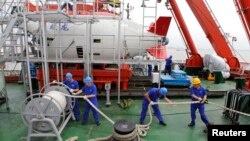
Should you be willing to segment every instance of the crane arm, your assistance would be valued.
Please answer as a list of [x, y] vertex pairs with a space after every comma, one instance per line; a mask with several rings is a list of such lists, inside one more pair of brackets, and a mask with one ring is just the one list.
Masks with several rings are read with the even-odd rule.
[[221, 31], [221, 27], [216, 23], [214, 18], [211, 13], [211, 11], [209, 11], [207, 6], [204, 2], [204, 0], [186, 0], [188, 4], [198, 21], [206, 35], [212, 46], [217, 54], [218, 55], [221, 57], [226, 59], [228, 64], [229, 65], [231, 69], [236, 69], [240, 67], [240, 65], [239, 61], [233, 54], [230, 49], [230, 47], [228, 43], [223, 35]]
[[243, 25], [248, 38], [249, 43], [250, 41], [250, 1], [248, 0], [234, 0], [235, 6], [239, 15]]
[[186, 24], [182, 15], [176, 2], [176, 0], [170, 0], [165, 3], [167, 8], [170, 10], [174, 18], [180, 32], [185, 43], [187, 47], [190, 51], [189, 53], [188, 51], [188, 55], [192, 55], [186, 60], [186, 62], [185, 66], [190, 67], [203, 67], [203, 62], [201, 57], [197, 50], [192, 38]]

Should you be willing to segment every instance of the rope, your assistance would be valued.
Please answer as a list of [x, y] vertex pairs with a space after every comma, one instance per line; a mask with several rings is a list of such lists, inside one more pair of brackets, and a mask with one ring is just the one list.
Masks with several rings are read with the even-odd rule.
[[213, 105], [221, 108], [235, 113], [243, 115], [250, 117], [250, 114], [245, 113], [235, 110], [234, 110], [230, 108], [228, 108], [224, 106], [222, 106], [218, 104], [212, 102], [208, 102], [208, 104], [212, 104]]
[[71, 137], [65, 140], [66, 141], [77, 141], [78, 140], [78, 136], [73, 136], [75, 137]]
[[94, 105], [93, 104], [91, 101], [90, 102], [88, 98], [85, 98], [87, 99], [83, 99], [85, 100], [97, 111], [104, 117], [112, 124], [116, 123], [101, 111]]
[[[134, 131], [129, 134], [123, 135], [121, 135], [117, 133], [113, 130], [113, 132], [111, 136], [107, 136], [107, 137], [92, 139], [88, 141], [98, 141], [107, 140], [113, 137], [114, 138], [117, 140], [123, 140], [121, 141], [127, 140], [131, 140], [137, 138], [138, 140], [139, 141], [141, 140], [140, 137], [143, 137], [147, 135], [147, 131], [152, 122], [153, 117], [152, 114], [150, 106], [158, 104], [161, 105], [181, 105], [190, 104], [201, 103], [198, 101], [192, 101], [188, 102], [173, 102], [169, 103], [161, 102], [156, 102], [150, 103], [148, 106], [150, 121], [145, 125], [136, 124], [136, 127]], [[105, 114], [96, 107], [88, 98], [84, 98], [84, 96], [77, 96], [69, 95], [62, 93], [64, 96], [75, 98], [82, 98], [88, 102], [89, 104], [112, 124], [116, 123]], [[208, 102], [208, 101], [205, 103], [211, 104], [218, 107], [243, 115], [250, 117], [250, 114], [245, 113], [228, 108], [212, 102]], [[63, 87], [69, 88], [69, 87], [61, 83], [58, 84], [65, 86]], [[53, 84], [55, 84], [54, 82]]]
[[102, 141], [111, 140], [113, 138], [118, 141], [130, 141], [136, 139], [138, 140], [136, 141], [141, 141], [139, 134], [137, 132], [137, 128], [136, 128], [132, 131], [134, 132], [128, 133], [130, 134], [123, 135], [116, 133], [113, 129], [112, 135], [105, 137], [104, 137], [93, 139], [87, 140], [90, 141]]
[[123, 135], [116, 133], [113, 129], [113, 136], [112, 137], [117, 140], [120, 141], [129, 141], [135, 139], [137, 137], [138, 137], [137, 131], [136, 128], [133, 130], [134, 131], [128, 134]]
[[111, 134], [110, 136], [104, 137], [93, 139], [87, 140], [90, 141], [104, 141], [109, 140], [113, 137], [112, 136]]
[[150, 119], [148, 123], [149, 124], [143, 125], [137, 124], [136, 127], [137, 125], [138, 134], [143, 137], [147, 135], [147, 131], [149, 128], [149, 127], [152, 122], [153, 117], [152, 114], [150, 106], [153, 105], [159, 104], [160, 105], [179, 105], [190, 104], [201, 103], [198, 101], [194, 101], [190, 102], [173, 102], [169, 103], [159, 102], [154, 102], [154, 104], [150, 103], [148, 106]]
[[105, 114], [101, 111], [94, 105], [93, 104], [88, 98], [84, 99], [84, 96], [77, 96], [69, 95], [62, 93], [61, 92], [62, 95], [73, 98], [82, 98], [88, 102], [91, 106], [93, 108], [105, 118], [112, 124], [116, 123]]
[[[87, 101], [94, 109], [104, 117], [112, 124], [116, 123], [105, 114], [101, 111], [94, 105], [93, 104], [88, 98], [85, 99], [84, 96], [81, 96], [69, 95], [62, 93], [61, 94], [67, 97], [76, 98], [82, 98]], [[58, 84], [63, 86], [69, 89], [72, 89], [70, 88], [66, 85], [60, 82], [50, 82], [52, 83], [48, 83], [47, 85], [54, 84]], [[45, 88], [45, 86], [41, 89], [41, 90]]]

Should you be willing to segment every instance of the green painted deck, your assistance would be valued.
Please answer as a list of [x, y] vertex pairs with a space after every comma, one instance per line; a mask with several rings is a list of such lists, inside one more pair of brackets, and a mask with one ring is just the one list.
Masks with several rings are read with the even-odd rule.
[[[153, 121], [148, 132], [147, 136], [142, 139], [145, 141], [164, 141], [168, 140], [175, 141], [206, 141], [207, 137], [206, 133], [202, 133], [205, 126], [202, 122], [197, 111], [196, 127], [190, 128], [187, 125], [190, 121], [189, 105], [168, 106], [164, 105], [160, 105], [160, 109], [167, 124], [167, 126], [165, 127], [159, 125], [156, 117], [153, 117]], [[14, 84], [7, 84], [8, 96], [10, 100], [10, 112], [7, 112], [6, 108], [3, 103], [0, 108], [0, 137], [1, 141], [25, 141], [27, 133], [27, 128], [24, 124], [21, 118], [20, 111], [21, 111], [23, 102], [26, 96], [22, 85]], [[112, 133], [112, 125], [105, 119], [101, 116], [101, 126], [96, 126], [93, 122], [91, 112], [89, 124], [83, 126], [80, 122], [70, 121], [66, 126], [66, 127], [61, 134], [64, 140], [70, 137], [74, 136], [78, 136], [80, 141], [86, 141], [93, 138], [108, 136]], [[101, 111], [107, 114], [110, 118], [114, 120], [123, 119], [128, 119], [138, 124], [141, 107], [141, 98], [133, 98], [134, 102], [130, 108], [124, 110], [117, 106], [117, 100], [113, 98], [111, 107], [105, 107], [105, 98], [99, 98], [99, 103]], [[216, 124], [230, 124], [230, 122], [222, 116], [222, 110], [217, 107], [207, 104], [206, 112], [210, 121]], [[220, 98], [212, 98], [208, 100], [223, 105], [224, 103], [224, 97]], [[53, 141], [57, 139], [53, 138], [35, 138], [32, 140], [39, 141]], [[240, 120], [240, 124], [250, 124], [249, 118], [242, 117]], [[190, 98], [180, 99], [176, 99], [172, 98], [171, 100], [175, 102], [186, 101], [190, 101]], [[81, 101], [81, 105], [83, 105], [84, 101]], [[80, 112], [82, 113], [83, 107]], [[149, 118], [147, 116], [147, 121]]]
[[202, 86], [203, 86], [209, 90], [212, 91], [225, 91], [233, 89], [237, 88], [236, 87], [236, 82], [234, 81], [225, 81], [225, 83], [215, 84], [214, 81], [204, 81], [202, 80], [201, 82]]

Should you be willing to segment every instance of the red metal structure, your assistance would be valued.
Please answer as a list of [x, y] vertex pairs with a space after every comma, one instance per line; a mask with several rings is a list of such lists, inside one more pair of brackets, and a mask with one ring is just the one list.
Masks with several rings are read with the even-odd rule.
[[240, 17], [244, 27], [246, 33], [249, 41], [250, 41], [250, 1], [248, 0], [234, 0], [235, 5], [238, 13]]
[[[239, 15], [243, 25], [248, 38], [249, 43], [250, 41], [250, 1], [248, 0], [234, 0], [235, 6]], [[246, 86], [246, 89], [250, 90], [250, 79], [249, 79]], [[246, 77], [249, 78], [249, 77], [250, 76]]]
[[171, 17], [167, 17], [161, 16], [155, 21], [157, 22], [152, 22], [147, 31], [157, 35], [165, 37], [167, 34], [171, 20]]
[[212, 16], [210, 11], [209, 11], [207, 6], [204, 2], [204, 0], [186, 0], [189, 6], [196, 17], [207, 37], [215, 51], [219, 56], [226, 59], [228, 64], [230, 67], [230, 69], [236, 69], [240, 68], [240, 64], [238, 59], [233, 55], [230, 49], [230, 47], [228, 43], [223, 35], [220, 30], [220, 29]]
[[[202, 69], [203, 67], [203, 62], [202, 58], [198, 52], [192, 38], [188, 29], [186, 25], [183, 17], [175, 0], [169, 0], [169, 4], [171, 5], [171, 9], [170, 9], [173, 16], [181, 33], [182, 36], [187, 47], [190, 51], [191, 52], [187, 52], [188, 59], [186, 60], [185, 67], [188, 69]], [[166, 6], [168, 6], [167, 4]]]
[[[58, 77], [60, 81], [62, 77], [64, 80], [66, 73], [68, 73], [69, 72], [73, 74], [75, 80], [80, 81], [78, 82], [82, 82], [84, 74], [83, 67], [83, 65], [81, 64], [63, 64], [63, 72], [59, 71], [57, 72], [57, 70], [55, 64], [52, 64], [52, 63], [48, 66], [50, 67], [49, 72], [49, 82], [52, 82], [53, 80], [57, 80], [57, 73], [58, 73]], [[41, 67], [38, 67], [36, 71], [37, 71], [37, 80], [39, 81], [40, 87], [41, 89], [44, 85], [44, 81], [43, 70]]]

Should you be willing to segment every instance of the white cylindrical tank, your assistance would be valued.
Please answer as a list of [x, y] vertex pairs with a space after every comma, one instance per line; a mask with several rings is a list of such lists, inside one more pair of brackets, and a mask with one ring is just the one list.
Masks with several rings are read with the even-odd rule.
[[55, 91], [52, 91], [48, 92], [45, 96], [44, 94], [43, 98], [49, 99], [53, 98], [52, 102], [56, 105], [60, 112], [62, 112], [65, 108], [67, 103], [66, 100], [65, 96], [61, 93], [63, 92]]
[[217, 71], [221, 71], [223, 76], [223, 78], [229, 78], [230, 76], [230, 68], [228, 64], [226, 63], [225, 59], [221, 58], [221, 57], [216, 55], [206, 54], [203, 58], [203, 63], [205, 68], [206, 68], [211, 72]]

